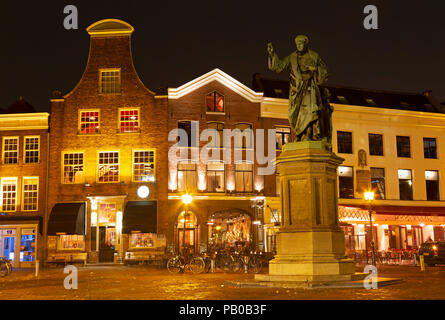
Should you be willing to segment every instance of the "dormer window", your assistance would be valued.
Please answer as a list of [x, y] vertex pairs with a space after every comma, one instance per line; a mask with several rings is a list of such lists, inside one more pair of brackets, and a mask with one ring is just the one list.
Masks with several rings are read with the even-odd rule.
[[120, 69], [101, 69], [100, 72], [100, 93], [105, 94], [121, 93], [119, 92], [121, 91], [120, 84]]
[[219, 112], [223, 113], [224, 111], [224, 97], [215, 91], [206, 96], [206, 100], [207, 112]]

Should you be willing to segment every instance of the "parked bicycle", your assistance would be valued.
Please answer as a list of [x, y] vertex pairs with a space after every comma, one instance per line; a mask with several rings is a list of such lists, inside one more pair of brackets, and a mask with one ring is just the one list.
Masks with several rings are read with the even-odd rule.
[[0, 277], [4, 277], [8, 275], [12, 272], [12, 262], [4, 257], [0, 257]]
[[206, 263], [204, 259], [200, 256], [195, 255], [191, 254], [186, 251], [184, 255], [176, 255], [168, 260], [167, 264], [167, 268], [169, 272], [176, 274], [180, 272], [184, 273], [185, 272], [191, 272], [197, 274], [204, 272], [206, 268]]

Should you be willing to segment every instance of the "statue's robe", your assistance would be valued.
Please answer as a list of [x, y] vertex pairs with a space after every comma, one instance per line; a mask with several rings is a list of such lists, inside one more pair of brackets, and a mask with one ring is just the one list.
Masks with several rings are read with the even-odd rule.
[[327, 81], [327, 67], [316, 52], [308, 49], [305, 53], [301, 54], [296, 51], [291, 54], [282, 60], [278, 58], [276, 53], [270, 56], [268, 62], [270, 70], [279, 73], [288, 68], [290, 72], [290, 80], [289, 103], [288, 114], [290, 123], [297, 137], [297, 141], [300, 140], [302, 135], [307, 134], [307, 129], [311, 127], [313, 140], [321, 140], [323, 133], [322, 123], [320, 123], [320, 116], [323, 111], [323, 101], [319, 86]]

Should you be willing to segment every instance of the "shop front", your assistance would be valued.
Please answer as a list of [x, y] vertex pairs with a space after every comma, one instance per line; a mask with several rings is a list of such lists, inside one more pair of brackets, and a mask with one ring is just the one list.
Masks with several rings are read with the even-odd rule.
[[14, 268], [34, 268], [37, 258], [38, 253], [37, 246], [39, 226], [38, 224], [12, 224], [10, 225], [0, 225], [0, 255], [11, 261]]

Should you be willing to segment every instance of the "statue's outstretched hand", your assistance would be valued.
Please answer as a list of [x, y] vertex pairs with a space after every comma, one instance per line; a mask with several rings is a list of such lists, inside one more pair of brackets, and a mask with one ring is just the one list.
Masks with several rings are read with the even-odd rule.
[[269, 55], [273, 55], [274, 54], [274, 50], [273, 46], [271, 42], [270, 41], [267, 45], [267, 50], [269, 54]]

